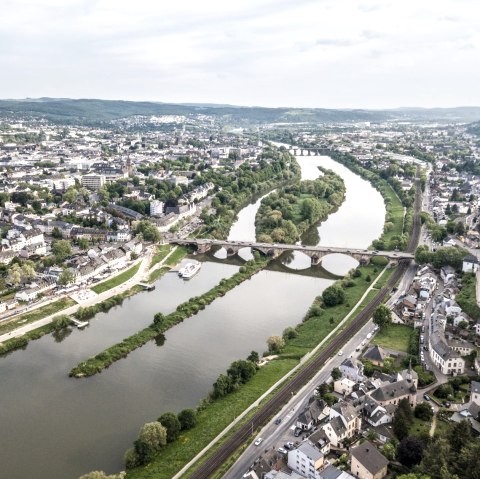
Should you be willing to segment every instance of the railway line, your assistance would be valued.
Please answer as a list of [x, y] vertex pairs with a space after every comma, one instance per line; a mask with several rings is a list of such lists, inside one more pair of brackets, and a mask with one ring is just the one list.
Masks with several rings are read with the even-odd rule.
[[[360, 329], [372, 316], [375, 310], [384, 300], [390, 291], [401, 278], [408, 267], [410, 260], [401, 260], [396, 269], [387, 282], [368, 305], [350, 323], [310, 362], [278, 390], [276, 394], [267, 401], [255, 414], [252, 418], [233, 434], [202, 464], [188, 477], [192, 479], [207, 479], [248, 439], [257, 428], [264, 425], [266, 421], [276, 413], [281, 407], [285, 403], [302, 387], [306, 384], [337, 350], [341, 348], [347, 340], [357, 333]], [[414, 253], [419, 239], [421, 227], [419, 215], [421, 204], [421, 191], [419, 177], [419, 170], [417, 166], [416, 183], [416, 192], [414, 204], [414, 215], [412, 231], [407, 248], [407, 252]]]

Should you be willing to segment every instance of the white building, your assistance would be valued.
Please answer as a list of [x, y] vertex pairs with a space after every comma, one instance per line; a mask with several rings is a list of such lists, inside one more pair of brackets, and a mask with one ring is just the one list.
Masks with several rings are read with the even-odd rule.
[[159, 200], [152, 200], [150, 203], [150, 216], [162, 216], [164, 212], [164, 202], [163, 202]]
[[324, 462], [324, 455], [313, 443], [307, 440], [302, 442], [298, 448], [288, 452], [288, 466], [294, 471], [305, 477], [318, 479], [322, 479], [319, 471], [323, 468]]
[[98, 190], [105, 185], [106, 181], [106, 179], [104, 175], [100, 175], [92, 173], [82, 176], [81, 181], [82, 186], [95, 191]]

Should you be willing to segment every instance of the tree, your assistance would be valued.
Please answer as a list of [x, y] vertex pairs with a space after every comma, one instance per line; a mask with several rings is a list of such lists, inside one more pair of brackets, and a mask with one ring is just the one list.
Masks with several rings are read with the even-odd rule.
[[57, 263], [61, 263], [72, 254], [70, 243], [66, 240], [54, 240], [52, 243], [51, 249]]
[[285, 346], [285, 343], [282, 337], [275, 335], [273, 335], [268, 338], [267, 343], [269, 352], [275, 354], [279, 353], [284, 346]]
[[446, 479], [445, 474], [445, 468], [449, 468], [447, 461], [450, 456], [450, 446], [446, 438], [437, 438], [433, 441], [432, 441], [424, 448], [422, 461], [418, 469], [420, 473], [426, 474], [433, 479]]
[[447, 438], [449, 442], [452, 453], [459, 453], [463, 447], [467, 445], [472, 439], [471, 425], [467, 420], [463, 420], [458, 423], [452, 425], [448, 432]]
[[78, 245], [81, 250], [85, 251], [89, 249], [89, 243], [88, 239], [84, 238], [79, 238], [78, 241]]
[[397, 449], [397, 457], [400, 463], [409, 468], [420, 463], [422, 459], [424, 445], [422, 441], [419, 437], [415, 436], [405, 436], [401, 441]]
[[373, 315], [373, 322], [378, 325], [380, 329], [384, 329], [390, 325], [392, 321], [392, 313], [390, 309], [384, 305], [380, 305], [375, 311]]
[[403, 411], [399, 407], [395, 413], [393, 421], [393, 430], [397, 438], [400, 440], [408, 436], [410, 424]]
[[404, 398], [404, 399], [400, 400], [398, 406], [398, 410], [401, 410], [405, 416], [409, 424], [412, 424], [414, 416], [412, 408], [408, 399]]
[[158, 421], [161, 425], [165, 427], [167, 431], [167, 443], [173, 442], [177, 439], [180, 433], [181, 428], [181, 424], [175, 413], [170, 412], [166, 412], [159, 417]]
[[332, 370], [331, 375], [333, 380], [335, 381], [341, 378], [342, 376], [342, 374], [339, 368], [337, 367], [336, 367]]
[[76, 280], [75, 279], [74, 275], [70, 269], [64, 269], [58, 278], [57, 284], [62, 285], [67, 285], [72, 283]]
[[63, 236], [61, 231], [60, 230], [56, 225], [52, 230], [52, 234], [51, 234], [53, 238], [57, 239], [61, 239]]
[[343, 290], [340, 286], [334, 284], [334, 285], [330, 286], [323, 291], [322, 296], [323, 301], [326, 307], [330, 307], [335, 306], [344, 302], [345, 298], [345, 294]]
[[195, 410], [191, 409], [183, 409], [178, 415], [178, 419], [180, 423], [181, 427], [181, 430], [187, 430], [191, 429], [196, 425], [197, 421], [197, 414]]
[[227, 375], [221, 374], [213, 385], [213, 395], [212, 393], [214, 399], [222, 397], [232, 392], [233, 388], [233, 382], [231, 378]]
[[68, 316], [64, 315], [60, 315], [60, 316], [55, 317], [52, 322], [55, 331], [59, 331], [64, 328], [72, 324], [71, 320]]
[[7, 282], [8, 284], [12, 284], [14, 286], [18, 286], [21, 281], [22, 277], [22, 273], [21, 268], [18, 264], [14, 264], [13, 266], [9, 268], [7, 276]]
[[429, 403], [425, 402], [416, 405], [414, 412], [415, 417], [416, 417], [424, 421], [431, 421], [431, 418], [432, 420], [434, 414], [431, 407]]
[[298, 335], [298, 334], [295, 328], [291, 327], [288, 327], [283, 331], [282, 336], [284, 340], [293, 339], [297, 337]]
[[140, 220], [137, 224], [134, 230], [134, 234], [137, 235], [141, 234], [145, 241], [152, 242], [156, 243], [160, 241], [161, 236], [157, 228], [154, 224], [147, 220]]
[[256, 365], [251, 362], [247, 360], [239, 360], [232, 362], [230, 366], [227, 371], [228, 376], [231, 378], [234, 384], [243, 384], [249, 381], [255, 374], [257, 370]]
[[160, 312], [159, 312], [154, 315], [154, 317], [153, 324], [158, 327], [162, 326], [164, 324], [165, 318], [164, 314]]
[[141, 462], [139, 457], [137, 453], [134, 448], [130, 448], [125, 452], [124, 456], [124, 460], [126, 469], [131, 469], [140, 465], [141, 465]]
[[256, 364], [260, 360], [258, 352], [254, 351], [251, 351], [251, 352], [247, 358], [247, 360], [252, 362]]
[[155, 421], [154, 422], [146, 423], [140, 430], [138, 438], [134, 443], [134, 449], [138, 456], [140, 463], [144, 464], [151, 461], [156, 453], [161, 450], [162, 447], [166, 445], [167, 441], [167, 433], [166, 428], [162, 426], [159, 422]]

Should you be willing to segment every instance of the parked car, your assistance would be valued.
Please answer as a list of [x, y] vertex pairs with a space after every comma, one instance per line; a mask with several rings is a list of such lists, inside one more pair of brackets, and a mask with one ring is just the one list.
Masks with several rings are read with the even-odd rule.
[[302, 431], [300, 428], [296, 428], [294, 432], [294, 436], [297, 437], [299, 437], [301, 435]]
[[259, 437], [259, 439], [258, 437], [254, 443], [255, 447], [256, 446], [260, 445], [263, 441], [263, 438]]
[[292, 450], [294, 447], [294, 443], [292, 442], [286, 442], [288, 443], [284, 444], [284, 448], [288, 450]]
[[430, 401], [431, 399], [429, 395], [425, 393], [424, 396], [423, 396], [426, 401]]
[[338, 356], [342, 356], [343, 355], [343, 351], [341, 349], [338, 353]]
[[281, 447], [279, 447], [277, 451], [281, 454], [287, 454], [288, 452], [287, 450]]
[[449, 408], [451, 407], [451, 403], [448, 401], [444, 401], [443, 403], [444, 407]]

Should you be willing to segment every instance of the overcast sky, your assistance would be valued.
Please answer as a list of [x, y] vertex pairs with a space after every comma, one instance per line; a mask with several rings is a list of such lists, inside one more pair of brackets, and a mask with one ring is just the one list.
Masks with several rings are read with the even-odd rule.
[[342, 108], [377, 108], [407, 106], [443, 106], [480, 105], [480, 3], [476, 0], [380, 0], [376, 1], [332, 0], [173, 0], [167, 1], [123, 0], [2, 0], [0, 19], [0, 98], [51, 97], [92, 98], [184, 102], [221, 103], [244, 105]]

